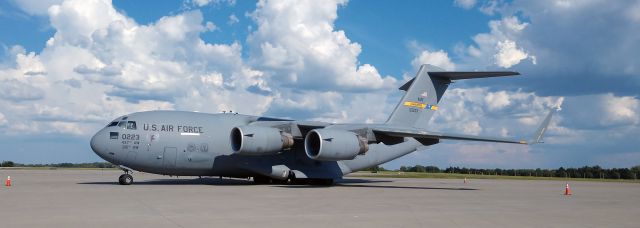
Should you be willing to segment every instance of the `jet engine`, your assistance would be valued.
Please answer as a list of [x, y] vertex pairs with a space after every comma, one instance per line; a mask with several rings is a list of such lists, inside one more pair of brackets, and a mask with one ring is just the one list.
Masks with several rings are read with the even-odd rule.
[[246, 125], [248, 126], [239, 126], [232, 129], [230, 135], [231, 147], [235, 154], [244, 155], [264, 155], [275, 154], [281, 151], [292, 147], [294, 142], [292, 135], [276, 128], [256, 126]]
[[305, 138], [305, 151], [308, 157], [315, 160], [329, 161], [348, 160], [354, 159], [358, 155], [366, 153], [368, 149], [368, 143], [367, 139], [353, 132], [343, 130], [321, 129], [314, 129], [307, 134]]

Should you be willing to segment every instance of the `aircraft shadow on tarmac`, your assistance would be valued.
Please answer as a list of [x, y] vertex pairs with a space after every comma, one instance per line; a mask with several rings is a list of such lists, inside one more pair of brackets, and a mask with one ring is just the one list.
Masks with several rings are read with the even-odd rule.
[[[417, 186], [404, 186], [382, 185], [374, 185], [374, 183], [388, 183], [394, 181], [388, 180], [377, 180], [355, 179], [344, 179], [336, 181], [335, 185], [328, 186], [318, 185], [296, 184], [289, 185], [283, 184], [272, 184], [273, 187], [290, 188], [315, 188], [338, 187], [365, 188], [377, 188], [400, 189], [412, 189], [435, 190], [479, 190], [473, 188], [451, 187], [439, 187]], [[135, 182], [134, 185], [208, 185], [223, 186], [246, 185], [255, 185], [252, 181], [241, 179], [230, 179], [208, 178], [197, 178], [193, 179], [160, 179]], [[77, 184], [96, 185], [119, 185], [118, 182], [82, 182]]]
[[377, 185], [357, 184], [353, 185], [351, 184], [341, 185], [343, 184], [339, 184], [337, 186], [341, 187], [345, 187], [366, 188], [378, 188], [399, 189], [412, 189], [433, 190], [449, 190], [464, 191], [468, 191], [479, 190], [477, 189], [473, 188], [469, 188], [447, 187], [439, 187], [417, 186], [395, 186]]
[[[160, 179], [140, 181], [135, 182], [134, 185], [254, 185], [254, 182], [246, 179], [208, 178], [192, 178], [190, 179]], [[388, 182], [392, 181], [386, 180], [375, 180], [353, 179], [344, 179], [336, 182], [339, 183], [369, 183]], [[82, 182], [76, 184], [101, 185], [120, 185], [116, 180], [112, 182]], [[301, 186], [300, 184], [289, 185], [294, 187], [294, 185]], [[280, 186], [280, 184], [272, 184], [275, 186]]]
[[387, 183], [394, 182], [391, 180], [378, 180], [356, 179], [350, 178], [336, 181], [334, 185], [329, 186], [317, 185], [304, 185], [306, 184], [298, 185], [274, 185], [274, 187], [289, 188], [312, 188], [335, 187], [343, 187], [366, 188], [377, 188], [400, 189], [411, 189], [434, 190], [463, 190], [461, 191], [470, 190], [479, 190], [474, 188], [445, 187], [439, 187], [417, 186], [404, 186], [382, 185], [374, 185], [374, 183]]
[[[140, 181], [134, 182], [133, 185], [222, 185], [220, 186], [229, 185], [253, 185], [252, 181], [241, 179], [230, 179], [208, 178], [196, 178], [194, 179], [163, 179]], [[116, 180], [112, 182], [82, 182], [76, 184], [101, 185], [120, 185]]]

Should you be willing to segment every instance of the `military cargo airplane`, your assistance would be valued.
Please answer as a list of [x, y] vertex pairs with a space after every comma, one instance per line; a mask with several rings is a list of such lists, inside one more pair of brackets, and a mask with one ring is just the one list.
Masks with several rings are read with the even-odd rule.
[[119, 179], [121, 185], [132, 184], [133, 178], [130, 172], [134, 170], [144, 172], [175, 176], [211, 176], [245, 178], [252, 178], [255, 183], [279, 183], [298, 182], [329, 185], [347, 174], [382, 164], [444, 140], [465, 140], [529, 145], [540, 143], [555, 110], [551, 109], [529, 141], [436, 132], [427, 130], [429, 120], [439, 108], [438, 104], [450, 83], [457, 80], [503, 76], [519, 75], [518, 72], [499, 71], [489, 72], [456, 72], [446, 71], [431, 65], [422, 65], [415, 77], [399, 88], [406, 92], [385, 123], [375, 124], [336, 124], [312, 121], [303, 121], [244, 115], [230, 112], [213, 114], [179, 111], [151, 111], [134, 113], [116, 118], [92, 137], [89, 145], [98, 156], [120, 167], [124, 172]]

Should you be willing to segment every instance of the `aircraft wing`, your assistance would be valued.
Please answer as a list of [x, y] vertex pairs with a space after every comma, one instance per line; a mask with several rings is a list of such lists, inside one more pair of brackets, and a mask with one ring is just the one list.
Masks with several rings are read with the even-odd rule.
[[518, 140], [506, 138], [489, 137], [468, 135], [436, 132], [431, 132], [418, 128], [386, 126], [377, 126], [372, 129], [374, 133], [395, 137], [412, 137], [418, 139], [433, 139], [458, 140], [477, 141], [490, 142], [509, 143], [530, 145], [542, 142], [542, 139], [547, 129], [553, 114], [557, 110], [552, 109], [547, 115], [538, 128], [534, 135], [528, 140]]
[[404, 129], [395, 129], [391, 128], [387, 129], [383, 128], [374, 128], [373, 131], [378, 134], [383, 134], [388, 136], [401, 137], [412, 137], [418, 139], [436, 139], [459, 140], [475, 141], [492, 142], [506, 143], [523, 144], [530, 144], [525, 140], [518, 140], [503, 138], [499, 138], [478, 136], [458, 134], [445, 133], [435, 132], [429, 132], [420, 130]]

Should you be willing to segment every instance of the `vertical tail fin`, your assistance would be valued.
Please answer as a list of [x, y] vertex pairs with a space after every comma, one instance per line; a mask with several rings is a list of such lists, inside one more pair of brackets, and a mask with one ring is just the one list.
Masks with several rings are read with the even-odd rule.
[[516, 72], [499, 71], [497, 72], [449, 72], [435, 66], [425, 64], [420, 67], [415, 77], [403, 85], [398, 89], [406, 91], [405, 95], [397, 105], [385, 124], [408, 127], [426, 128], [430, 119], [438, 108], [438, 104], [452, 80], [479, 78], [501, 76], [520, 75]]
[[398, 89], [407, 91], [394, 110], [385, 124], [409, 127], [426, 127], [429, 120], [438, 108], [437, 105], [451, 81], [447, 78], [441, 78], [431, 77], [428, 72], [429, 70], [434, 71], [443, 71], [441, 69], [431, 65], [422, 65], [414, 78], [409, 81]]

